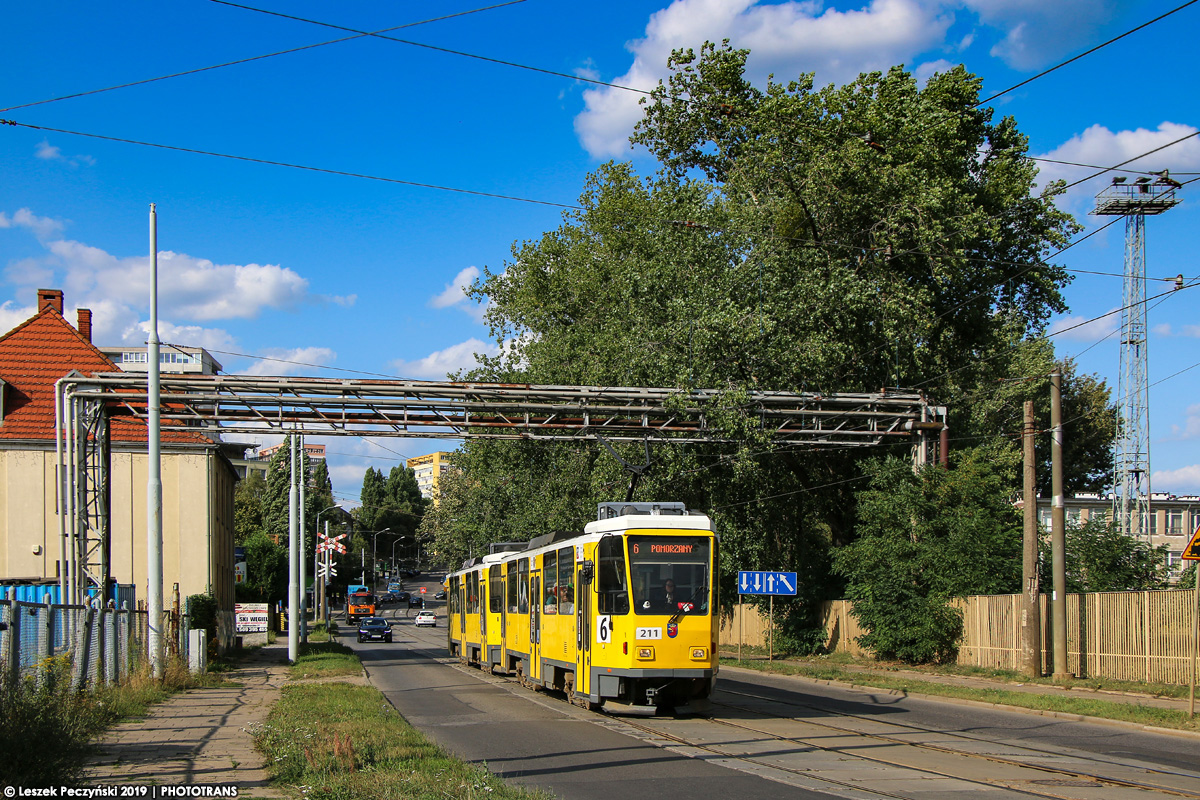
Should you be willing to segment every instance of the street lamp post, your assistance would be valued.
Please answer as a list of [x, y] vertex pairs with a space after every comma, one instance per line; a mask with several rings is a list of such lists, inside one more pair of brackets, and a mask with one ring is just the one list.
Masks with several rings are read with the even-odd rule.
[[[319, 548], [314, 547], [314, 622], [318, 613], [328, 626], [328, 607], [325, 590], [328, 578], [319, 578], [320, 572], [319, 568], [321, 553]], [[340, 509], [340, 505], [335, 504], [319, 511], [316, 517], [316, 531], [320, 533], [320, 519], [322, 514], [335, 508]], [[318, 583], [321, 589], [319, 599], [316, 590]]]
[[371, 572], [372, 578], [371, 584], [368, 588], [373, 594], [375, 590], [377, 582], [376, 569], [376, 551], [377, 536], [382, 533], [391, 533], [390, 528], [386, 528], [373, 533], [372, 552], [372, 568]]

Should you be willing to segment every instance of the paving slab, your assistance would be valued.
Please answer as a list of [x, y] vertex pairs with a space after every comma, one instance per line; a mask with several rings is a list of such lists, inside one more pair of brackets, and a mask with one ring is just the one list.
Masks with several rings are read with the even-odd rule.
[[263, 757], [254, 746], [251, 727], [264, 720], [288, 679], [287, 648], [286, 644], [263, 647], [248, 654], [237, 668], [224, 676], [239, 686], [195, 689], [179, 693], [152, 707], [146, 717], [123, 721], [102, 736], [84, 775], [84, 786], [144, 784], [189, 786], [204, 785], [236, 785], [241, 797], [281, 798], [287, 796], [272, 787]]

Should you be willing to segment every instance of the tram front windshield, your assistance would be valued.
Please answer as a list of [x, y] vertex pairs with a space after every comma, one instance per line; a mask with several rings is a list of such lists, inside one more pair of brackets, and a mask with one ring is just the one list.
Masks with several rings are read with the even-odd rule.
[[655, 614], [670, 614], [707, 615], [709, 608], [709, 587], [710, 539], [706, 537], [629, 536], [628, 554], [635, 613], [640, 615]]

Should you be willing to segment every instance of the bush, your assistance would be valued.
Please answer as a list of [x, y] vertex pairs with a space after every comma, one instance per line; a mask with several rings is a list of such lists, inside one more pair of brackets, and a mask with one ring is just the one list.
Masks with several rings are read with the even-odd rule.
[[0, 760], [0, 786], [46, 787], [75, 781], [81, 774], [90, 736], [100, 726], [101, 709], [91, 695], [70, 691], [70, 662], [65, 657], [50, 658], [41, 682], [29, 677], [11, 680], [6, 665], [0, 665], [7, 677], [0, 679]]

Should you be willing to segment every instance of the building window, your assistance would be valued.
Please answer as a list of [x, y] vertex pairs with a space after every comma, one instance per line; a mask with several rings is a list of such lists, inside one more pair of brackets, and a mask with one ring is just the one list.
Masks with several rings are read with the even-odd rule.
[[1166, 512], [1166, 534], [1173, 536], [1180, 536], [1184, 534], [1183, 525], [1183, 509], [1168, 509]]
[[1200, 528], [1200, 511], [1192, 510], [1190, 516], [1190, 527], [1187, 533], [1194, 533], [1199, 526]]
[[1166, 558], [1166, 563], [1169, 573], [1173, 575], [1177, 574], [1183, 570], [1183, 566], [1182, 551], [1168, 551]]
[[1081, 509], [1075, 508], [1071, 509], [1068, 509], [1066, 513], [1066, 520], [1069, 525], [1077, 527], [1081, 524]]
[[1050, 509], [1046, 508], [1043, 508], [1038, 510], [1038, 523], [1044, 528], [1048, 530], [1052, 527], [1052, 513]]

